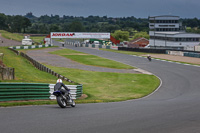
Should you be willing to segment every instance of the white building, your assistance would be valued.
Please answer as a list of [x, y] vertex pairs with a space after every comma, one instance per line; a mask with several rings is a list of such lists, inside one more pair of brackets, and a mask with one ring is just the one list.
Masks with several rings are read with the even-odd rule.
[[181, 19], [177, 16], [171, 16], [165, 15], [167, 16], [159, 16], [149, 17], [149, 24], [150, 32], [149, 30], [150, 39], [149, 41], [150, 47], [165, 48], [186, 49], [184, 50], [194, 49], [194, 46], [199, 45], [200, 45], [200, 34], [187, 33], [185, 32], [183, 26], [182, 28], [182, 23], [179, 22], [179, 19]]

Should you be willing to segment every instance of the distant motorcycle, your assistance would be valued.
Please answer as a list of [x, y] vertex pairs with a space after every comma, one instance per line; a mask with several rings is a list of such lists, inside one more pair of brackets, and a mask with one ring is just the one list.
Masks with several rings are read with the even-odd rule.
[[53, 94], [54, 96], [55, 94], [58, 105], [62, 108], [64, 108], [68, 105], [71, 105], [71, 107], [75, 107], [76, 106], [75, 102], [72, 98], [72, 97], [70, 93], [68, 93], [67, 97], [64, 96], [66, 95], [62, 92], [58, 90], [59, 91], [54, 91]]
[[151, 56], [148, 55], [147, 58], [150, 62], [151, 60]]

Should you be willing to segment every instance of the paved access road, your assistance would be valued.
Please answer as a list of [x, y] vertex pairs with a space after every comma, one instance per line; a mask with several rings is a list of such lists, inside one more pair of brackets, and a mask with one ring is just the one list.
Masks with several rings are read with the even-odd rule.
[[71, 108], [61, 109], [56, 105], [36, 106], [16, 107], [0, 108], [0, 130], [4, 133], [22, 132], [33, 133], [37, 132], [40, 133], [53, 133], [57, 132], [78, 133], [199, 133], [200, 131], [200, 67], [189, 66], [173, 63], [154, 60], [149, 62], [144, 58], [121, 54], [86, 48], [67, 46], [65, 47], [88, 53], [122, 62], [149, 71], [153, 73], [162, 79], [162, 86], [154, 93], [147, 97], [140, 99], [121, 102], [111, 103], [78, 104], [76, 108]]

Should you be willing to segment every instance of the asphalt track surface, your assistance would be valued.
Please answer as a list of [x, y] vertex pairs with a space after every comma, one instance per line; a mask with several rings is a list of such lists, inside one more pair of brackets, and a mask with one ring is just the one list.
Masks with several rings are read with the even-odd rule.
[[3, 133], [53, 133], [57, 132], [76, 133], [199, 133], [200, 131], [200, 68], [195, 66], [186, 65], [154, 60], [148, 63], [147, 59], [123, 54], [109, 52], [93, 49], [79, 47], [65, 46], [69, 48], [87, 53], [92, 54], [111, 59], [137, 67], [151, 72], [159, 77], [162, 81], [161, 87], [156, 91], [147, 97], [135, 100], [123, 101], [125, 102], [105, 103], [79, 104], [74, 108], [69, 107], [65, 109], [61, 109], [56, 105], [32, 106], [18, 107], [12, 107], [0, 108], [0, 131]]

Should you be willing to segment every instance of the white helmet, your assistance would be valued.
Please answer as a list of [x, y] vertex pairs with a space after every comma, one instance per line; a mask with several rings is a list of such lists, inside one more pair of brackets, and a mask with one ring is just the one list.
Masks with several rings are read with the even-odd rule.
[[57, 83], [62, 83], [62, 81], [63, 80], [59, 79], [58, 78]]

